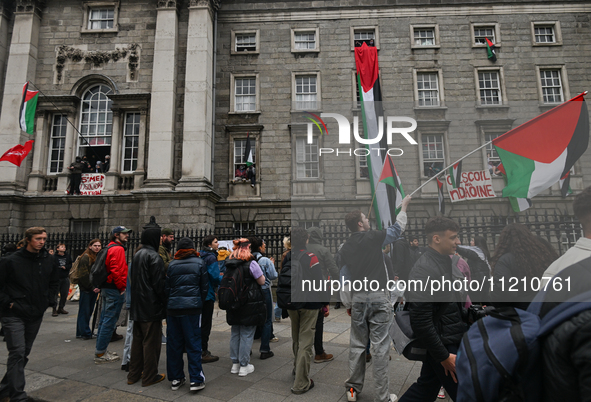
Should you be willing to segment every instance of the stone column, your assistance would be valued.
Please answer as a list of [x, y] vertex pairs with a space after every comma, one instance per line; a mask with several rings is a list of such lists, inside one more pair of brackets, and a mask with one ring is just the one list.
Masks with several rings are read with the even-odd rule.
[[[3, 93], [4, 87], [5, 77], [4, 73], [7, 62], [8, 51], [10, 43], [9, 42], [9, 25], [12, 11], [9, 7], [4, 1], [0, 5], [0, 94]], [[2, 100], [0, 97], [0, 103]]]
[[[40, 14], [40, 0], [17, 0], [12, 37], [7, 64], [4, 90], [0, 115], [0, 150], [4, 151], [20, 143], [22, 144], [32, 137], [20, 130], [18, 121], [19, 109], [22, 98], [22, 89], [25, 82], [29, 80], [34, 81], [36, 76], [39, 30], [41, 21]], [[20, 193], [24, 190], [26, 181], [26, 161], [20, 168], [11, 164], [2, 166], [2, 175], [0, 179], [0, 193], [9, 194]]]
[[140, 122], [139, 133], [140, 131], [138, 146], [138, 162], [137, 167], [134, 173], [134, 189], [138, 189], [142, 186], [144, 178], [145, 168], [145, 158], [146, 136], [146, 131], [147, 109], [143, 107], [140, 111]]
[[41, 112], [36, 115], [36, 135], [32, 153], [32, 169], [28, 177], [28, 192], [30, 193], [37, 194], [43, 191], [45, 177], [44, 173], [45, 169], [43, 165], [47, 163], [47, 158], [48, 148], [47, 150], [48, 139], [47, 141], [49, 126], [47, 123], [47, 113]]
[[109, 172], [106, 172], [104, 193], [112, 193], [117, 190], [117, 184], [121, 170], [121, 139], [122, 135], [121, 124], [121, 119], [122, 111], [119, 109], [112, 109], [112, 114], [113, 118], [112, 125], [112, 129], [110, 161], [110, 165]]
[[174, 152], [174, 140], [176, 113], [176, 102], [178, 47], [178, 13], [176, 0], [159, 0], [157, 4], [157, 16], [154, 49], [154, 55], [151, 98], [150, 138], [148, 150], [147, 178], [143, 188], [148, 191], [163, 191], [172, 190], [175, 185], [173, 178]]
[[189, 8], [189, 15], [186, 62], [187, 66], [185, 77], [184, 119], [182, 171], [182, 177], [176, 189], [181, 191], [212, 190], [211, 154], [212, 144], [213, 78], [214, 36], [213, 15], [216, 5], [207, 0], [191, 0]]

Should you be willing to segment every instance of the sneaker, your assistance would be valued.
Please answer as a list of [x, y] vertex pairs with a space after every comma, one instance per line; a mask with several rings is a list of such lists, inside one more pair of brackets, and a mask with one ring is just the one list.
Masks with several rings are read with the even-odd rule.
[[274, 320], [276, 322], [281, 322], [281, 318], [279, 317], [275, 317]]
[[197, 391], [201, 390], [205, 388], [205, 383], [190, 383], [190, 391]]
[[354, 388], [349, 388], [351, 389], [347, 390], [347, 400], [350, 402], [356, 402], [357, 400], [357, 391], [354, 390]]
[[204, 351], [206, 352], [202, 353], [202, 362], [203, 364], [215, 362], [219, 360], [219, 358], [218, 356], [214, 356], [208, 351]]
[[389, 398], [389, 402], [396, 402], [398, 399], [397, 395], [395, 394], [390, 394]]
[[129, 363], [125, 364], [124, 363], [121, 367], [121, 370], [127, 372], [129, 372]]
[[177, 380], [173, 380], [171, 385], [171, 389], [174, 391], [178, 390], [181, 386], [185, 384], [186, 380], [184, 377], [183, 379]]
[[439, 392], [437, 396], [437, 398], [441, 399], [445, 399], [446, 397], [444, 387], [441, 387]]
[[254, 372], [255, 367], [251, 364], [246, 365], [248, 366], [242, 366], [240, 367], [238, 375], [241, 377], [243, 377], [253, 372]]
[[274, 336], [276, 337], [271, 338], [270, 341], [270, 342], [274, 343], [279, 341], [278, 337]]
[[234, 365], [233, 363], [231, 370], [231, 374], [238, 374], [240, 369], [240, 365], [239, 363], [235, 363]]
[[99, 357], [100, 356], [95, 355], [94, 362], [96, 364], [111, 363], [120, 360], [120, 357], [108, 351], [106, 351], [103, 355]]
[[274, 353], [271, 351], [267, 352], [261, 352], [260, 357], [261, 360], [264, 360], [270, 358], [274, 356]]
[[368, 363], [372, 360], [372, 356], [371, 353], [367, 353], [366, 356], [366, 363]]
[[334, 358], [332, 354], [328, 354], [324, 352], [323, 353], [319, 355], [315, 355], [314, 362], [316, 363], [320, 363], [332, 361], [333, 359]]

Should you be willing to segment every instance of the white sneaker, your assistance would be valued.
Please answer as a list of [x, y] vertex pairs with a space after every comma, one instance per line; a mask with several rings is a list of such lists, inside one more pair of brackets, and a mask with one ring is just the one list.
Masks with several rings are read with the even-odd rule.
[[190, 391], [197, 391], [201, 390], [205, 388], [205, 383], [190, 383]]
[[94, 362], [96, 364], [111, 363], [120, 360], [120, 357], [108, 351], [107, 351], [102, 355], [104, 356], [99, 357], [95, 355]]
[[246, 365], [248, 366], [241, 366], [239, 370], [239, 376], [243, 377], [253, 372], [254, 372], [254, 366], [251, 364]]
[[445, 399], [446, 397], [444, 390], [444, 387], [441, 387], [437, 397], [440, 399]]
[[231, 370], [231, 374], [238, 374], [240, 369], [240, 365], [239, 363], [235, 363], [234, 365], [233, 363]]
[[173, 380], [171, 385], [171, 389], [174, 391], [178, 390], [181, 386], [185, 384], [186, 380], [184, 378], [180, 380]]
[[390, 394], [389, 399], [390, 402], [394, 402], [398, 400], [398, 398], [396, 394]]
[[351, 389], [347, 390], [347, 399], [349, 402], [353, 402], [357, 401], [357, 391], [354, 390], [354, 388], [349, 388]]

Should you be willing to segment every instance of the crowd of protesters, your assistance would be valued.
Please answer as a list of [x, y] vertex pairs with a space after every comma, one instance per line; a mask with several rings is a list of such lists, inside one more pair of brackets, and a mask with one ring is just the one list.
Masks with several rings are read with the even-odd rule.
[[[226, 313], [226, 321], [231, 327], [229, 372], [243, 378], [256, 370], [251, 360], [253, 340], [260, 335], [260, 360], [274, 357], [270, 344], [278, 340], [273, 331], [273, 323], [290, 318], [294, 360], [292, 393], [305, 394], [315, 386], [310, 374], [311, 363], [330, 362], [334, 357], [323, 348], [323, 322], [330, 315], [329, 296], [321, 292], [306, 300], [285, 299], [277, 289], [277, 304], [273, 302], [272, 281], [279, 277], [279, 284], [292, 279], [319, 281], [334, 278], [362, 281], [369, 278], [385, 284], [391, 281], [427, 281], [431, 278], [451, 279], [461, 277], [491, 283], [491, 291], [453, 290], [453, 301], [443, 301], [414, 288], [398, 294], [381, 285], [379, 289], [341, 290], [339, 300], [351, 318], [348, 378], [344, 382], [348, 402], [354, 402], [364, 388], [366, 364], [373, 360], [374, 400], [380, 402], [432, 401], [446, 394], [454, 401], [461, 392], [455, 366], [463, 337], [475, 320], [468, 311], [477, 303], [486, 303], [490, 308], [527, 310], [538, 293], [532, 289], [513, 293], [501, 285], [507, 278], [551, 280], [577, 263], [587, 277], [591, 274], [591, 186], [576, 196], [573, 207], [584, 234], [560, 259], [550, 244], [519, 223], [505, 226], [491, 254], [484, 237], [474, 237], [467, 246], [459, 244], [460, 225], [446, 217], [431, 218], [424, 228], [427, 246], [421, 248], [417, 236], [404, 237], [410, 196], [404, 199], [395, 223], [382, 230], [372, 230], [367, 216], [357, 209], [343, 217], [351, 234], [334, 256], [324, 245], [321, 228], [294, 227], [284, 241], [284, 251], [279, 262], [266, 255], [266, 242], [258, 237], [234, 239], [232, 250], [221, 249], [216, 235], [207, 235], [199, 246], [190, 237], [179, 238], [174, 251], [174, 231], [159, 226], [154, 218], [142, 228], [141, 241], [128, 266], [126, 250], [131, 230], [121, 225], [114, 228], [104, 251], [100, 239], [93, 239], [74, 263], [63, 242], [58, 244], [52, 256], [45, 246], [47, 235], [45, 228], [31, 227], [18, 245], [5, 245], [0, 263], [0, 318], [9, 353], [5, 375], [0, 384], [0, 400], [26, 401], [24, 369], [47, 307], [52, 307], [52, 316], [69, 313], [64, 309], [71, 285], [78, 285], [79, 297], [76, 337], [86, 341], [95, 339], [94, 364], [120, 362], [130, 385], [140, 381], [145, 388], [168, 378], [174, 391], [186, 383], [183, 354], [187, 354], [190, 391], [205, 389], [205, 364], [220, 360], [210, 350], [209, 342], [216, 298]], [[545, 401], [585, 399], [591, 392], [591, 312], [590, 308], [560, 324], [541, 341], [543, 379], [539, 384]], [[392, 322], [405, 311], [417, 341], [425, 351], [419, 378], [400, 396], [390, 393], [388, 369]], [[128, 314], [123, 358], [107, 349], [110, 342], [124, 338], [115, 332], [123, 312]], [[166, 345], [166, 373], [158, 373], [162, 344]], [[89, 325], [99, 297], [98, 324], [96, 335]], [[545, 303], [539, 315], [548, 314], [557, 304]], [[240, 288], [234, 300], [227, 297]], [[166, 336], [163, 340], [163, 319], [166, 323]], [[232, 288], [240, 277], [240, 287]]]

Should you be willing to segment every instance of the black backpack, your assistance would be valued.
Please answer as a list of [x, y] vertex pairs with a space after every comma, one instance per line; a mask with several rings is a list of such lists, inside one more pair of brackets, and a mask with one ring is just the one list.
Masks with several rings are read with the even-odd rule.
[[90, 270], [90, 274], [89, 278], [91, 283], [94, 288], [99, 288], [105, 283], [107, 279], [109, 274], [106, 265], [106, 260], [109, 249], [113, 247], [124, 247], [119, 244], [114, 244], [108, 246], [104, 248], [98, 253], [95, 261]]
[[242, 261], [234, 260], [227, 260], [226, 265], [226, 269], [222, 278], [218, 292], [219, 308], [223, 310], [236, 310], [248, 302], [248, 291], [244, 276], [244, 273]]
[[292, 283], [302, 283], [302, 269], [300, 261], [301, 256], [306, 252], [304, 251], [301, 252], [293, 258], [292, 257], [293, 251], [290, 251], [287, 256], [280, 273], [278, 277], [277, 288], [276, 292], [277, 298], [277, 303], [280, 308], [290, 310], [296, 310], [304, 308], [305, 302], [292, 302], [292, 296], [298, 289], [292, 289]]

